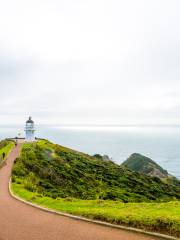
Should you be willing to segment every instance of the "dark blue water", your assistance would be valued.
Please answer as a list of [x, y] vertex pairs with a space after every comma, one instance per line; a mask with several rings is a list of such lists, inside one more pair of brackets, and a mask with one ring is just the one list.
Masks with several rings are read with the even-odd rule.
[[[175, 175], [176, 177], [180, 177], [180, 127], [65, 127], [43, 126], [37, 126], [37, 131], [36, 136], [48, 139], [56, 143], [91, 154], [99, 153], [102, 154], [106, 154], [113, 158], [114, 162], [121, 163], [132, 153], [141, 153], [153, 159], [164, 168], [168, 170], [169, 173]], [[5, 126], [0, 128], [0, 138], [16, 136], [18, 132], [23, 133], [23, 126]]]

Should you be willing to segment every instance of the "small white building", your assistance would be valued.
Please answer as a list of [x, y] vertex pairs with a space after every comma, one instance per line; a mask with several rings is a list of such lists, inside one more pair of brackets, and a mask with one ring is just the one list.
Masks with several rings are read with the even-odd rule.
[[34, 135], [35, 129], [34, 122], [30, 116], [29, 118], [26, 122], [25, 131], [26, 138], [25, 136], [25, 141], [30, 142], [35, 141], [35, 137]]

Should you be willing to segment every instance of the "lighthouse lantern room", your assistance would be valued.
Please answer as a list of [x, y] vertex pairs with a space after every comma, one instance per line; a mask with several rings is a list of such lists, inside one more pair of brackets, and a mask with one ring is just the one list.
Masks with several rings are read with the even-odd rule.
[[29, 118], [26, 122], [25, 131], [26, 136], [25, 140], [28, 142], [36, 141], [35, 140], [34, 133], [35, 131], [34, 122], [30, 116]]

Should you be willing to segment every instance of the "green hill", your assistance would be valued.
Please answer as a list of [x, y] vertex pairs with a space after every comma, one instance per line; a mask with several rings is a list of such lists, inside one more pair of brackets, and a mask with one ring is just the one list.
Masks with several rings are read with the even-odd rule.
[[24, 144], [20, 156], [15, 163], [12, 174], [12, 182], [24, 185], [24, 188], [32, 192], [36, 192], [45, 196], [54, 198], [61, 197], [70, 197], [82, 199], [90, 199], [119, 200], [123, 202], [145, 202], [154, 200], [159, 201], [166, 201], [174, 199], [180, 199], [180, 188], [170, 183], [163, 183], [159, 178], [146, 176], [120, 166], [109, 160], [104, 160], [98, 154], [98, 157], [93, 157], [53, 143], [44, 140], [31, 144]]
[[0, 141], [0, 165], [8, 155], [10, 151], [11, 151], [14, 146], [14, 141], [8, 140], [4, 140]]
[[160, 178], [163, 182], [178, 186], [179, 188], [180, 186], [180, 180], [179, 180], [175, 177], [171, 175], [154, 161], [151, 159], [140, 154], [136, 153], [134, 153], [124, 162], [120, 165], [127, 168], [133, 171], [139, 172], [139, 173], [147, 175], [152, 177], [156, 177]]
[[165, 170], [155, 162], [151, 159], [140, 154], [136, 153], [134, 153], [124, 162], [123, 162], [122, 166], [124, 166], [134, 171], [135, 171], [151, 176], [153, 176], [161, 178], [167, 178], [169, 175], [167, 171]]

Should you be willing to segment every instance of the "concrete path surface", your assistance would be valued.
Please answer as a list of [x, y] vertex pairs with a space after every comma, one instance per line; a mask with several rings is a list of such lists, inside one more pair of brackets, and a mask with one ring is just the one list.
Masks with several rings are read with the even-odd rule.
[[13, 162], [19, 154], [21, 143], [15, 148], [14, 148], [7, 159], [6, 164], [0, 170], [0, 240], [152, 240], [157, 238], [117, 229], [98, 225], [61, 216], [51, 213], [45, 212], [36, 208], [27, 205], [13, 198], [10, 194], [8, 188], [9, 181], [11, 173]]

